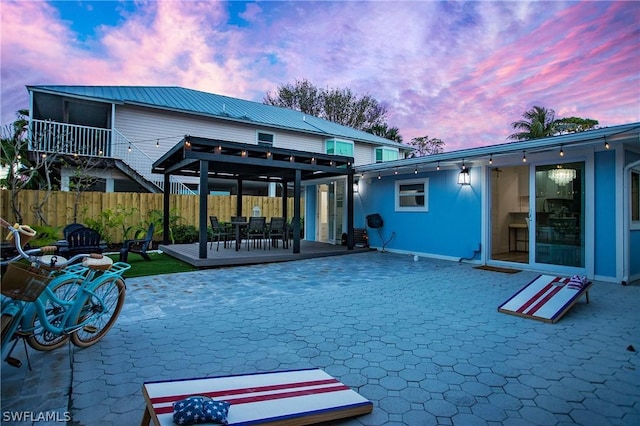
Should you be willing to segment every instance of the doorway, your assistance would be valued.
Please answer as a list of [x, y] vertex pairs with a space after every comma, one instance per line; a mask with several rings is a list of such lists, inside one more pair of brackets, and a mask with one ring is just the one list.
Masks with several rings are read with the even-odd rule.
[[491, 260], [535, 265], [545, 270], [550, 265], [571, 268], [585, 268], [585, 162], [580, 162], [543, 165], [523, 165], [491, 168], [489, 178], [491, 191], [490, 216]]
[[491, 260], [521, 263], [529, 263], [530, 240], [529, 193], [529, 167], [525, 165], [508, 167], [498, 167], [490, 169], [491, 200]]
[[341, 242], [341, 237], [343, 232], [345, 188], [345, 180], [335, 180], [317, 186], [317, 209], [316, 216], [317, 222], [316, 241], [336, 244]]

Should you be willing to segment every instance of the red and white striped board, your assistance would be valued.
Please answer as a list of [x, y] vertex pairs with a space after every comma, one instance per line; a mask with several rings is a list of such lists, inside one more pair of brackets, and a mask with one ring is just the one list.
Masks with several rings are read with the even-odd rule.
[[363, 397], [320, 369], [298, 370], [228, 376], [149, 382], [143, 383], [143, 392], [146, 402], [146, 409], [142, 424], [148, 425], [151, 420], [156, 425], [176, 425], [173, 421], [173, 403], [190, 396], [200, 395], [227, 402], [231, 404], [228, 415], [229, 425], [306, 425], [370, 413], [374, 405]]
[[545, 275], [540, 275], [499, 307], [497, 311], [501, 312], [553, 323], [557, 322], [577, 301], [584, 293], [588, 304], [588, 291], [592, 284], [591, 282], [579, 289], [567, 285], [571, 279], [567, 278]]

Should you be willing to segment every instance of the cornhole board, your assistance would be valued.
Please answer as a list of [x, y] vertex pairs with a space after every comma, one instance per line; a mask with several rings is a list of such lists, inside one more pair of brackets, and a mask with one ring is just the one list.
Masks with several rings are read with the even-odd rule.
[[173, 421], [173, 403], [190, 396], [202, 395], [217, 400], [224, 400], [231, 404], [228, 415], [229, 425], [283, 425], [292, 426], [314, 424], [369, 413], [373, 410], [373, 404], [353, 390], [320, 369], [297, 370], [202, 378], [149, 382], [143, 383], [143, 392], [146, 402], [146, 406], [142, 424], [146, 426], [152, 421], [156, 426], [165, 425], [176, 425]]
[[567, 278], [545, 275], [540, 275], [504, 303], [498, 309], [499, 312], [525, 317], [546, 322], [555, 323], [574, 305], [584, 293], [586, 297], [586, 303], [589, 303], [588, 292], [593, 283], [589, 281], [586, 285], [579, 289], [573, 288], [567, 285], [571, 279]]

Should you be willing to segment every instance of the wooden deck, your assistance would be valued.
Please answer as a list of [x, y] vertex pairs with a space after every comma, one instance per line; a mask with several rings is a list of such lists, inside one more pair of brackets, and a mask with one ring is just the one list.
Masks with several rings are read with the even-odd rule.
[[268, 248], [265, 250], [251, 247], [249, 251], [243, 243], [241, 250], [236, 251], [234, 244], [224, 249], [221, 242], [219, 251], [216, 251], [216, 242], [210, 250], [208, 242], [207, 248], [207, 259], [199, 259], [199, 243], [187, 244], [160, 245], [159, 249], [169, 255], [199, 268], [207, 268], [281, 262], [313, 258], [342, 255], [366, 252], [374, 249], [358, 247], [348, 251], [346, 246], [314, 242], [302, 240], [300, 244], [300, 253], [294, 254], [292, 250], [292, 243], [287, 250], [282, 247], [282, 243], [277, 247]]

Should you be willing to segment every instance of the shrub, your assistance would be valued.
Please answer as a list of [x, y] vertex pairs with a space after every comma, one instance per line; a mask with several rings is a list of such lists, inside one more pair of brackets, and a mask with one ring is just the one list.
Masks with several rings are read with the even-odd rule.
[[191, 243], [195, 242], [199, 240], [199, 231], [195, 226], [191, 225], [177, 225], [173, 230], [173, 236], [176, 244], [180, 244]]

